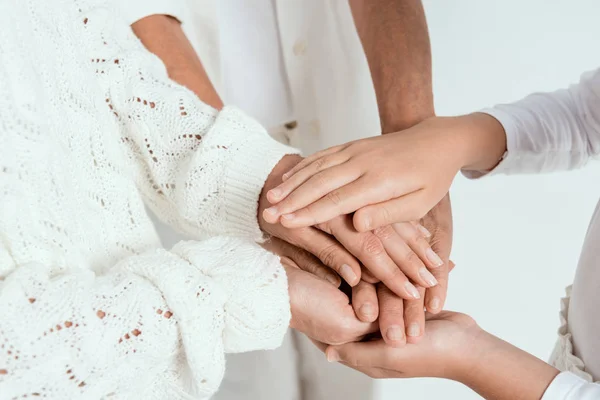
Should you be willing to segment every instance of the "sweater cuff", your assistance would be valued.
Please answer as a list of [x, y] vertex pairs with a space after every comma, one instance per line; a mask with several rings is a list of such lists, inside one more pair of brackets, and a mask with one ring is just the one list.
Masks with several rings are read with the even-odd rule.
[[226, 170], [223, 190], [224, 206], [227, 211], [224, 222], [224, 231], [235, 236], [249, 236], [254, 240], [260, 243], [264, 238], [258, 223], [258, 201], [264, 185], [269, 175], [278, 162], [286, 155], [300, 154], [299, 150], [282, 144], [272, 139], [263, 127], [258, 123], [239, 110], [233, 107], [225, 107], [219, 114], [217, 118], [220, 123], [215, 125], [225, 127], [219, 134], [222, 141], [232, 143], [230, 164], [225, 166]]
[[125, 1], [119, 2], [119, 7], [128, 24], [130, 25], [148, 16], [155, 15], [167, 15], [175, 18], [182, 22], [190, 15], [184, 0], [129, 0]]
[[566, 400], [571, 398], [575, 399], [577, 397], [570, 397], [575, 394], [580, 387], [587, 384], [585, 380], [570, 372], [563, 372], [558, 375], [555, 378], [550, 384], [543, 396], [541, 400]]

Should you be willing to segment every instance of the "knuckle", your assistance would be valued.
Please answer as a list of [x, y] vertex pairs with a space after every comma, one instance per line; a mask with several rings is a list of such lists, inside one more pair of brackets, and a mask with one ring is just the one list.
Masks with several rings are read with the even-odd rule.
[[341, 204], [342, 200], [342, 196], [341, 198], [340, 193], [338, 190], [333, 190], [335, 191], [330, 192], [326, 195], [326, 199], [332, 203], [332, 204], [337, 205]]
[[396, 235], [396, 233], [394, 229], [389, 225], [383, 227], [381, 227], [374, 230], [374, 234], [379, 238], [383, 240], [387, 240], [391, 238]]
[[419, 257], [416, 253], [409, 249], [404, 256], [404, 260], [406, 264], [413, 266], [422, 264], [422, 263]]
[[336, 246], [332, 244], [333, 245], [330, 245], [326, 246], [317, 252], [317, 256], [325, 265], [332, 266], [334, 265], [334, 263], [338, 256], [338, 250]]
[[328, 162], [328, 158], [326, 157], [322, 157], [314, 161], [314, 167], [316, 171], [320, 171], [327, 167]]
[[378, 237], [373, 234], [364, 235], [361, 247], [364, 253], [370, 256], [378, 256], [382, 254], [385, 250], [383, 245], [381, 241]]

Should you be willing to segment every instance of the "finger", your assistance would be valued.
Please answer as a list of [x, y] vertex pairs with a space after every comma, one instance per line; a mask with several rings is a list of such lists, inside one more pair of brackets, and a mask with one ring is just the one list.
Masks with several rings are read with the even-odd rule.
[[[285, 200], [276, 207], [282, 207], [280, 223], [284, 226], [291, 228], [314, 225], [330, 220], [338, 216], [351, 213], [370, 204], [377, 204], [382, 201], [390, 199], [393, 193], [388, 185], [373, 185], [372, 180], [361, 177], [314, 200], [316, 196], [310, 197], [317, 189], [318, 183], [308, 182], [299, 188], [304, 193], [308, 193], [302, 202], [298, 202], [292, 207], [287, 207]], [[321, 179], [327, 180], [329, 174], [337, 174], [337, 168], [341, 169], [345, 167], [341, 166], [327, 171]]]
[[399, 222], [404, 222], [421, 219], [436, 203], [435, 199], [429, 199], [423, 189], [418, 189], [396, 198], [375, 204], [367, 205], [354, 213], [354, 225], [357, 230], [362, 232]]
[[380, 239], [371, 232], [359, 233], [354, 230], [352, 223], [349, 217], [339, 217], [334, 220], [330, 221], [329, 225], [335, 238], [349, 251], [362, 262], [363, 265], [378, 279], [399, 296], [404, 298], [411, 299], [418, 298], [419, 295], [417, 290], [389, 256], [386, 251]]
[[448, 284], [448, 275], [449, 271], [447, 262], [441, 267], [431, 271], [438, 281], [438, 285], [428, 289], [426, 293], [425, 304], [427, 309], [430, 313], [437, 314], [442, 310], [446, 300]]
[[[289, 199], [290, 194], [302, 188], [308, 187], [312, 194], [307, 203], [296, 208], [296, 209], [312, 202], [321, 197], [330, 191], [342, 186], [356, 179], [361, 175], [359, 170], [346, 163], [348, 159], [341, 153], [336, 153], [318, 159], [306, 167], [300, 170], [273, 189], [269, 190], [267, 197], [272, 204], [278, 203], [280, 209], [284, 209], [284, 204], [288, 212], [295, 211], [291, 207]], [[335, 174], [331, 174], [332, 170], [335, 170]], [[352, 175], [355, 177], [348, 177]]]
[[[301, 171], [274, 190], [281, 190], [283, 200], [274, 206], [269, 208], [264, 211], [264, 217], [268, 222], [277, 221], [279, 217], [286, 219], [291, 219], [296, 215], [297, 211], [324, 199], [328, 200], [328, 204], [337, 205], [342, 201], [348, 201], [348, 190], [340, 190], [359, 179], [362, 171], [348, 163], [344, 163], [313, 175], [309, 177], [305, 177], [303, 171]], [[312, 224], [312, 225], [330, 220], [333, 216], [319, 221]], [[342, 198], [342, 194], [347, 195]]]
[[449, 274], [449, 257], [451, 249], [452, 240], [451, 233], [447, 229], [442, 229], [438, 228], [434, 229], [430, 243], [435, 253], [440, 255], [444, 262], [441, 267], [430, 270], [439, 283], [437, 286], [427, 290], [425, 303], [429, 312], [433, 313], [437, 313], [443, 309], [446, 300], [447, 294]]
[[378, 318], [379, 310], [376, 289], [374, 285], [361, 280], [356, 286], [352, 288], [352, 305], [359, 320], [366, 322], [373, 322]]
[[[443, 263], [442, 259], [433, 250], [429, 242], [424, 235], [423, 231], [427, 229], [419, 224], [415, 225], [411, 223], [403, 223], [396, 223], [392, 225], [393, 229], [400, 237], [427, 267], [432, 269], [440, 267]], [[419, 229], [420, 226], [423, 229]]]
[[414, 344], [418, 343], [421, 339], [424, 333], [425, 325], [425, 312], [424, 308], [425, 290], [423, 287], [417, 287], [421, 295], [421, 298], [416, 300], [408, 300], [404, 302], [404, 318], [406, 329], [407, 343]]
[[361, 267], [361, 279], [365, 281], [365, 282], [372, 283], [372, 284], [380, 282], [380, 280], [373, 276], [371, 272], [367, 269], [363, 267]]
[[348, 147], [350, 143], [341, 145], [335, 146], [317, 152], [305, 158], [299, 163], [291, 169], [282, 175], [282, 180], [285, 181], [295, 174], [295, 173], [311, 164], [318, 159], [338, 152]]
[[360, 264], [356, 258], [337, 240], [333, 237], [313, 227], [288, 231], [283, 239], [284, 239], [296, 246], [307, 251], [315, 256], [325, 265], [331, 268], [335, 271], [351, 286], [357, 285], [361, 277], [361, 269]]
[[329, 282], [336, 287], [339, 287], [341, 283], [341, 279], [339, 275], [333, 271], [330, 267], [324, 265], [320, 260], [310, 253], [302, 249], [294, 248], [291, 252], [290, 256], [297, 265], [301, 269], [325, 280]]
[[404, 300], [393, 293], [384, 284], [377, 284], [377, 296], [379, 300], [379, 308], [380, 312], [379, 319], [379, 324], [382, 336], [386, 344], [393, 347], [401, 347], [405, 345], [406, 341], [404, 319]]
[[[337, 204], [342, 198], [338, 196], [339, 189], [359, 179], [362, 172], [348, 164], [341, 165], [316, 174], [310, 177], [304, 182], [300, 184], [292, 186], [297, 177], [301, 176], [302, 170], [297, 174], [281, 185], [279, 189], [283, 190], [284, 195], [284, 199], [276, 205], [265, 210], [265, 215], [272, 220], [281, 216], [288, 219], [298, 210], [317, 202], [322, 198], [328, 199], [333, 204]], [[327, 221], [331, 218], [319, 222]]]
[[328, 362], [342, 362], [353, 367], [387, 367], [388, 363], [390, 350], [386, 345], [384, 341], [379, 340], [368, 342], [355, 342], [334, 346], [329, 346], [325, 351]]
[[[387, 253], [404, 274], [413, 281], [424, 287], [431, 287], [437, 285], [437, 282], [433, 275], [429, 272], [426, 266], [417, 254], [397, 232], [391, 225], [383, 227], [372, 231], [381, 241]], [[420, 237], [425, 243], [428, 248], [430, 246], [427, 242], [412, 225], [408, 223], [404, 223], [408, 229], [412, 230], [414, 235]]]

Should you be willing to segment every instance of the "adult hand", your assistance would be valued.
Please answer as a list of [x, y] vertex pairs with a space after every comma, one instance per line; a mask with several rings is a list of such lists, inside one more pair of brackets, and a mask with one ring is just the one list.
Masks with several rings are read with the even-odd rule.
[[318, 344], [321, 349], [325, 351], [329, 361], [337, 361], [375, 378], [396, 378], [435, 377], [449, 379], [463, 383], [480, 394], [483, 398], [503, 400], [516, 399], [540, 399], [549, 385], [559, 372], [556, 368], [484, 331], [467, 315], [450, 312], [442, 312], [437, 315], [429, 315], [426, 323], [427, 331], [419, 343], [406, 346], [400, 349], [387, 346], [382, 340], [366, 342], [358, 342], [328, 347]]
[[279, 222], [290, 229], [322, 223], [337, 216], [354, 212], [354, 225], [359, 232], [371, 230], [397, 222], [420, 220], [445, 196], [456, 174], [465, 163], [465, 157], [455, 133], [451, 128], [452, 118], [431, 118], [406, 130], [356, 141], [319, 152], [305, 159], [289, 171], [284, 182], [267, 193], [268, 200], [275, 205], [264, 211], [264, 218], [271, 223]]
[[271, 237], [266, 242], [262, 244], [262, 247], [271, 252], [280, 256], [283, 263], [295, 265], [302, 270], [310, 273], [331, 283], [334, 287], [338, 288], [341, 283], [340, 277], [330, 268], [326, 266], [312, 254], [289, 243], [275, 237]]
[[292, 317], [290, 326], [317, 341], [329, 344], [341, 344], [361, 340], [365, 335], [378, 331], [377, 323], [360, 321], [356, 316], [347, 296], [331, 284], [301, 269], [290, 260], [283, 258], [282, 262], [287, 274]]
[[391, 348], [382, 340], [350, 343], [336, 346], [331, 346], [326, 349], [326, 355], [329, 362], [338, 361], [375, 378], [438, 377], [452, 379], [458, 379], [469, 367], [468, 363], [473, 360], [471, 353], [477, 351], [472, 346], [482, 332], [473, 319], [466, 315], [452, 312], [442, 312], [437, 315], [429, 317], [426, 323], [426, 331], [421, 341], [417, 344], [408, 345], [401, 348]]
[[450, 197], [448, 193], [440, 202], [429, 211], [421, 221], [421, 223], [431, 234], [429, 242], [433, 251], [442, 259], [443, 263], [439, 268], [429, 269], [437, 280], [438, 285], [428, 288], [425, 293], [425, 299], [424, 304], [430, 313], [437, 313], [442, 310], [446, 300], [448, 286], [449, 274], [454, 265], [450, 260], [450, 255], [452, 246], [453, 232], [453, 226]]
[[259, 222], [263, 231], [282, 239], [315, 255], [326, 265], [334, 269], [352, 286], [357, 285], [361, 277], [361, 263], [369, 270], [371, 275], [385, 284], [397, 295], [407, 299], [416, 299], [421, 296], [410, 280], [426, 288], [434, 286], [438, 283], [428, 270], [441, 266], [444, 262], [432, 250], [425, 237], [430, 234], [418, 224], [406, 223], [383, 228], [370, 232], [357, 232], [352, 223], [350, 216], [340, 216], [315, 227], [305, 227], [294, 229], [287, 228], [279, 224], [270, 224], [260, 217], [269, 203], [266, 197], [267, 191], [281, 182], [281, 175], [301, 160], [296, 156], [288, 156], [281, 160], [268, 178], [259, 201]]

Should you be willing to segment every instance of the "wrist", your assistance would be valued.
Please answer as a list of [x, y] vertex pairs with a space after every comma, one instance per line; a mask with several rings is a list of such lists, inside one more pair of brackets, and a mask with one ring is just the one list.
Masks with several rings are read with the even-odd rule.
[[450, 378], [462, 383], [478, 393], [485, 398], [492, 398], [500, 400], [515, 398], [537, 400], [541, 398], [549, 385], [559, 372], [556, 368], [485, 331], [480, 329], [480, 333], [473, 337], [468, 349], [464, 354], [464, 359], [459, 368], [455, 377]]
[[501, 123], [493, 117], [484, 113], [474, 113], [456, 117], [455, 116], [452, 130], [456, 135], [462, 151], [460, 152], [461, 162], [461, 169], [476, 171], [490, 171], [499, 163], [506, 150], [506, 133]]

